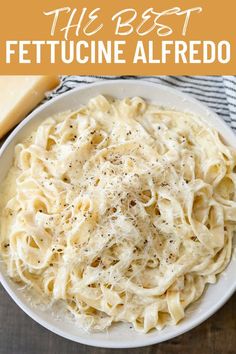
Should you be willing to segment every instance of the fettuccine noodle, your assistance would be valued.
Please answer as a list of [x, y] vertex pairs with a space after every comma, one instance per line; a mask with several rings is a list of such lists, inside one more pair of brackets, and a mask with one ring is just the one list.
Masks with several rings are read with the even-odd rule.
[[160, 329], [167, 324], [177, 324], [184, 316], [186, 307], [200, 297], [207, 283], [215, 283], [217, 274], [222, 272], [230, 260], [236, 217], [235, 173], [236, 153], [231, 147], [225, 145], [217, 132], [198, 117], [191, 114], [163, 109], [147, 103], [140, 98], [113, 100], [98, 96], [75, 112], [66, 112], [50, 118], [43, 122], [29, 138], [16, 146], [14, 164], [1, 188], [1, 253], [9, 275], [15, 281], [34, 289], [40, 296], [49, 298], [55, 302], [60, 300], [85, 330], [103, 330], [114, 322], [121, 321], [132, 323], [136, 330], [146, 332], [154, 328]]

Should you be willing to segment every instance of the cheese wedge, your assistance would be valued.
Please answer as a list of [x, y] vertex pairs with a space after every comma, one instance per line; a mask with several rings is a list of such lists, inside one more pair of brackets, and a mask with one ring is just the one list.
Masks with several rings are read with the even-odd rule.
[[22, 120], [44, 97], [45, 92], [51, 90], [57, 86], [60, 82], [58, 76], [0, 76], [0, 139], [10, 130]]

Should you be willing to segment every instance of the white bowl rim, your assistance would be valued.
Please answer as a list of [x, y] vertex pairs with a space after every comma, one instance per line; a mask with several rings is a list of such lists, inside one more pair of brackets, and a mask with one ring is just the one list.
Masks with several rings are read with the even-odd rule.
[[[8, 283], [9, 279], [0, 272], [0, 282], [10, 296], [19, 307], [30, 317], [45, 328], [60, 336], [73, 341], [79, 343], [96, 347], [109, 348], [136, 348], [160, 343], [174, 338], [191, 330], [199, 325], [211, 316], [226, 303], [236, 290], [236, 280], [228, 290], [223, 297], [206, 311], [192, 320], [191, 324], [187, 324], [180, 329], [176, 326], [173, 326], [173, 334], [168, 333], [162, 336], [161, 340], [159, 340], [157, 330], [157, 338], [150, 337], [142, 338], [134, 343], [130, 342], [128, 345], [122, 341], [118, 344], [114, 344], [110, 341], [90, 338], [89, 339], [73, 335], [60, 329], [44, 320], [20, 300], [15, 292], [10, 287]], [[214, 119], [230, 134], [234, 133], [232, 129], [213, 111], [206, 105], [189, 95], [169, 86], [143, 80], [125, 79], [114, 80], [110, 79], [110, 80], [87, 84], [74, 88], [53, 98], [47, 102], [42, 104], [30, 113], [11, 133], [7, 138], [0, 149], [0, 160], [8, 146], [20, 131], [25, 126], [33, 119], [35, 115], [39, 113], [49, 106], [53, 105], [56, 101], [60, 100], [69, 95], [73, 92], [87, 90], [89, 86], [102, 86], [124, 84], [145, 85], [154, 88], [169, 91], [183, 99], [187, 99], [188, 101], [201, 106], [208, 112], [214, 115]]]

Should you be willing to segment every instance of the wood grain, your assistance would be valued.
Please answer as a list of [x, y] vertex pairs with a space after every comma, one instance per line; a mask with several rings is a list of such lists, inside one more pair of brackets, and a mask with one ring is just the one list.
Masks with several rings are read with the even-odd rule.
[[236, 354], [236, 294], [213, 316], [195, 329], [176, 338], [167, 342], [147, 347], [132, 349], [111, 349], [95, 348], [78, 344], [62, 338], [48, 331], [35, 322], [30, 318], [15, 304], [2, 287], [0, 287], [0, 354], [97, 354], [106, 354], [110, 353], [115, 354], [121, 353], [138, 354]]

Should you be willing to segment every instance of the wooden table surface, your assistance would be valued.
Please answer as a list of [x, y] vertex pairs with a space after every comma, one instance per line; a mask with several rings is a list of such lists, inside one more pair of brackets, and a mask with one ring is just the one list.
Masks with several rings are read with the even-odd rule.
[[[236, 294], [213, 316], [193, 330], [167, 342], [147, 347], [132, 349], [107, 349], [91, 347], [75, 343], [60, 337], [50, 332], [35, 322], [24, 313], [13, 301], [0, 284], [0, 354], [99, 354], [118, 353], [141, 354], [236, 354]], [[2, 142], [0, 140], [0, 147]]]

